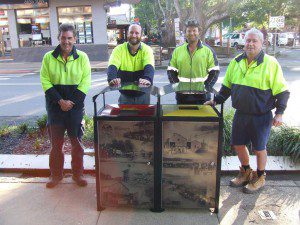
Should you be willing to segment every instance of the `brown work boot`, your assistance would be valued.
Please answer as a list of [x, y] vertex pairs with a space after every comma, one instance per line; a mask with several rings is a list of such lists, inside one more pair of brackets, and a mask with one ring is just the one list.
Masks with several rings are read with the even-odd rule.
[[87, 186], [87, 182], [84, 178], [83, 180], [83, 176], [77, 176], [73, 175], [72, 178], [78, 186], [83, 187]]
[[254, 175], [252, 180], [243, 188], [243, 192], [249, 194], [251, 194], [257, 192], [263, 188], [265, 184], [266, 173], [265, 173], [259, 177], [258, 177], [256, 173], [254, 174], [256, 175]]
[[250, 168], [246, 170], [242, 167], [240, 167], [240, 171], [237, 177], [231, 180], [230, 182], [230, 186], [235, 187], [240, 187], [248, 184], [252, 178], [252, 169]]
[[52, 177], [52, 176], [48, 179], [50, 180], [46, 183], [46, 187], [49, 188], [54, 188], [56, 185], [57, 187], [57, 185], [62, 179], [62, 177]]

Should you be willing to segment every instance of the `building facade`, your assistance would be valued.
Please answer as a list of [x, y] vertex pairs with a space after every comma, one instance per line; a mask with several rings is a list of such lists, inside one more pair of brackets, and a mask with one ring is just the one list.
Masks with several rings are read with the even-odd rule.
[[28, 62], [41, 61], [44, 54], [59, 44], [58, 39], [58, 28], [61, 23], [71, 23], [75, 26], [77, 33], [76, 47], [81, 50], [85, 51], [89, 56], [90, 60], [97, 61], [108, 60], [107, 21], [107, 12], [110, 6], [119, 5], [122, 3], [137, 3], [138, 1], [88, 0], [32, 0], [16, 0], [10, 1], [4, 0], [0, 0], [0, 37], [2, 56], [5, 51], [10, 52], [15, 61], [26, 61]]

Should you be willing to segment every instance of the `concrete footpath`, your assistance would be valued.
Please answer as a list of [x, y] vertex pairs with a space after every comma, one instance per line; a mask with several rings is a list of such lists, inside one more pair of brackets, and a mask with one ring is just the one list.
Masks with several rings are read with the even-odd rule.
[[[167, 209], [161, 213], [154, 213], [148, 210], [119, 208], [108, 208], [98, 213], [96, 206], [95, 159], [92, 155], [86, 154], [84, 158], [85, 176], [88, 181], [88, 186], [84, 188], [76, 186], [71, 178], [71, 155], [65, 155], [65, 176], [62, 182], [55, 189], [47, 189], [45, 185], [49, 178], [44, 177], [35, 177], [34, 174], [49, 174], [48, 155], [1, 155], [0, 164], [0, 225], [71, 225], [75, 224], [90, 225], [192, 225], [203, 224], [207, 225], [248, 224], [283, 224], [296, 225], [300, 224], [300, 163], [294, 163], [287, 157], [279, 157], [269, 156], [267, 166], [267, 179], [265, 188], [258, 193], [250, 195], [242, 193], [242, 188], [231, 188], [228, 181], [234, 177], [230, 174], [236, 174], [239, 164], [237, 156], [223, 157], [221, 168], [222, 172], [220, 192], [219, 213], [215, 214], [206, 209], [197, 210], [193, 209]], [[250, 163], [256, 169], [255, 156], [250, 156]], [[270, 219], [265, 219], [266, 215], [271, 215]]]
[[[232, 176], [222, 176], [221, 181], [220, 201], [218, 214], [211, 213], [207, 210], [173, 209], [167, 209], [161, 213], [154, 213], [148, 210], [134, 209], [125, 209], [107, 208], [101, 212], [96, 211], [96, 191], [95, 178], [87, 174], [88, 186], [84, 188], [79, 187], [74, 184], [71, 179], [70, 174], [66, 175], [62, 183], [53, 189], [44, 188], [48, 178], [27, 177], [22, 174], [14, 174], [0, 173], [0, 225], [74, 225], [76, 224], [85, 225], [192, 225], [204, 224], [204, 225], [231, 224], [239, 225], [244, 224], [261, 224], [296, 225], [300, 224], [300, 182], [299, 175], [286, 175], [268, 176], [265, 188], [260, 193], [249, 195], [242, 193], [241, 188], [232, 188], [227, 185]], [[261, 213], [265, 217], [270, 215], [272, 219], [268, 220], [262, 218]]]

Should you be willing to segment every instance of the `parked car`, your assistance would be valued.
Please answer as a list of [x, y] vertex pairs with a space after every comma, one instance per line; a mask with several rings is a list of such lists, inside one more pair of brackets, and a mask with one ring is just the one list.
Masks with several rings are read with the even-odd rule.
[[[228, 34], [224, 34], [222, 37], [223, 46], [226, 45], [227, 45], [228, 38], [232, 36], [232, 33], [226, 33]], [[220, 43], [220, 38], [219, 38], [215, 40], [215, 45], [218, 45], [219, 47]]]
[[281, 33], [279, 34], [278, 45], [282, 45], [287, 46], [285, 45], [291, 46], [293, 45], [295, 37], [294, 33], [289, 32], [287, 33]]
[[294, 39], [296, 38], [295, 34], [291, 32], [286, 32], [288, 33], [281, 33], [277, 34], [272, 33], [268, 33], [268, 41], [269, 45], [273, 45], [275, 36], [276, 35], [276, 45], [279, 46], [292, 46], [294, 43]]
[[[227, 46], [228, 38], [230, 41], [230, 46], [233, 47], [239, 48], [244, 46], [245, 44], [245, 33], [228, 33], [224, 35], [223, 34], [222, 41], [222, 46]], [[220, 39], [217, 39], [216, 41], [216, 45], [220, 45]]]

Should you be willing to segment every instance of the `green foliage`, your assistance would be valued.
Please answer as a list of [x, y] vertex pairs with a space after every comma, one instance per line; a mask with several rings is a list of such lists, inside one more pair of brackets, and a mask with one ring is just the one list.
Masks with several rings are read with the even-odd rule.
[[240, 1], [234, 0], [229, 0], [230, 7], [229, 7], [233, 25], [236, 29], [241, 28], [247, 23], [251, 23], [252, 26], [262, 27], [263, 26], [268, 27], [269, 16], [286, 16], [285, 24], [290, 25], [296, 26], [299, 22], [299, 17], [300, 9], [300, 5], [299, 0], [279, 0], [275, 1], [271, 0], [244, 0]]
[[[272, 128], [267, 146], [268, 154], [274, 156], [290, 156], [292, 160], [296, 161], [300, 161], [300, 129], [298, 128], [286, 126], [282, 126], [277, 128]], [[229, 110], [224, 113], [224, 120], [223, 143], [223, 155], [228, 156], [236, 155], [234, 151], [231, 148], [230, 142], [231, 134], [232, 123], [234, 114], [234, 110]]]
[[23, 134], [27, 132], [29, 128], [28, 129], [28, 124], [27, 123], [23, 123], [19, 125], [18, 128], [19, 133]]
[[94, 133], [93, 120], [92, 118], [87, 116], [86, 114], [84, 117], [85, 127], [85, 131], [83, 136], [83, 140], [86, 141], [91, 141], [91, 143], [94, 139]]
[[35, 127], [29, 127], [27, 132], [30, 139], [31, 138], [35, 138], [33, 137], [37, 136], [37, 128]]
[[232, 150], [230, 142], [231, 142], [231, 131], [233, 118], [235, 111], [236, 110], [230, 109], [232, 110], [225, 111], [224, 116], [224, 121], [223, 138], [223, 155], [228, 156], [236, 155], [234, 154], [236, 153]]
[[42, 131], [46, 129], [47, 121], [47, 115], [43, 115], [41, 118], [37, 119], [36, 123], [37, 123], [38, 128]]
[[40, 150], [41, 148], [41, 140], [38, 138], [36, 138], [35, 142], [33, 147], [34, 147], [35, 150]]
[[274, 156], [279, 155], [290, 156], [292, 160], [296, 161], [300, 161], [300, 130], [297, 128], [285, 126], [281, 126], [283, 127], [274, 128], [272, 129], [267, 147], [269, 154]]
[[150, 30], [151, 31], [155, 33], [158, 32], [158, 26], [159, 28], [161, 22], [161, 18], [157, 18], [155, 10], [155, 7], [157, 12], [158, 10], [157, 5], [155, 0], [141, 0], [139, 4], [136, 4], [133, 6], [135, 10], [135, 16], [138, 17], [143, 28], [145, 28], [147, 31], [147, 36]]
[[18, 129], [18, 127], [16, 126], [9, 126], [5, 125], [6, 126], [2, 126], [0, 129], [0, 137], [3, 137], [11, 134], [16, 132]]

